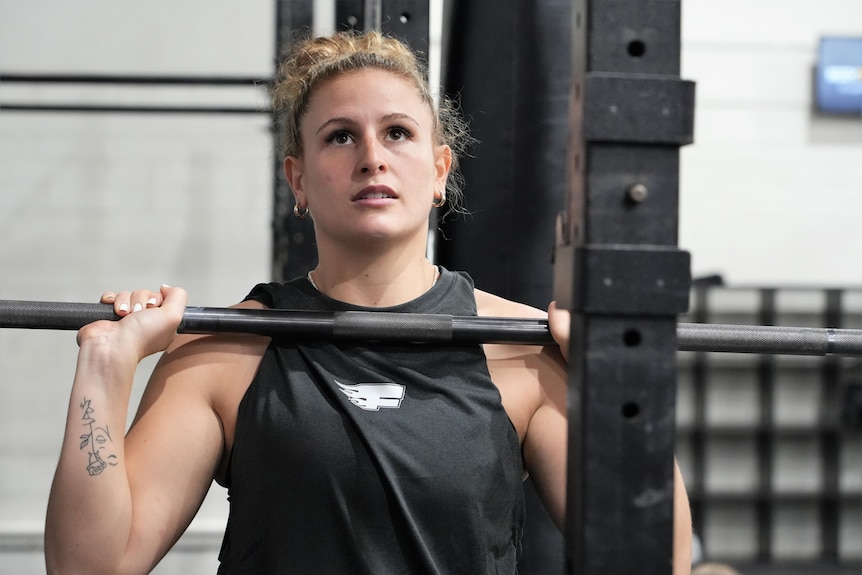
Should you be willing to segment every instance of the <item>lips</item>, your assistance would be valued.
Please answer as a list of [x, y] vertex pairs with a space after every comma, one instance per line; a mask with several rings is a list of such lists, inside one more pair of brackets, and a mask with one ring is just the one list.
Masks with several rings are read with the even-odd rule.
[[394, 199], [398, 197], [396, 193], [390, 188], [384, 185], [370, 185], [372, 186], [367, 186], [354, 195], [351, 199], [353, 201], [387, 199]]

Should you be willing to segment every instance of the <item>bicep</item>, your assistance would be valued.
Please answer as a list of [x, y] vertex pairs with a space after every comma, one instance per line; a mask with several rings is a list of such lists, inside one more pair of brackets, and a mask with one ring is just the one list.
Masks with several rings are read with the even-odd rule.
[[[566, 503], [566, 453], [568, 438], [566, 403], [567, 365], [557, 346], [549, 346], [537, 351], [532, 345], [527, 353], [522, 346], [485, 345], [486, 355], [500, 365], [511, 366], [506, 374], [491, 372], [504, 395], [504, 404], [514, 422], [527, 421], [522, 447], [525, 464], [544, 506], [559, 529], [563, 531]], [[479, 290], [475, 290], [479, 316], [539, 318], [548, 317], [544, 311], [521, 304], [515, 303]]]
[[192, 339], [185, 346], [181, 345], [165, 353], [154, 370], [140, 403], [137, 415], [126, 437], [125, 449], [127, 470], [133, 502], [133, 516], [128, 548], [130, 564], [153, 565], [165, 554], [190, 523], [208, 490], [222, 453], [224, 442], [223, 429], [212, 399], [213, 378], [219, 377], [218, 366], [207, 354], [195, 349], [204, 345], [201, 341]]
[[566, 500], [566, 474], [568, 431], [566, 405], [566, 368], [558, 352], [546, 350], [541, 356], [540, 364], [534, 373], [541, 390], [542, 400], [530, 420], [523, 448], [525, 462], [538, 494], [550, 516], [562, 532], [565, 520]]

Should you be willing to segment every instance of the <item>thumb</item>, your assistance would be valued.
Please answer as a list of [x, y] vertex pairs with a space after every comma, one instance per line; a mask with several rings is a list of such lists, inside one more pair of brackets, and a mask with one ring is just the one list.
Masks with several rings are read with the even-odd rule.
[[187, 303], [187, 293], [185, 289], [178, 287], [173, 287], [163, 284], [160, 288], [160, 292], [163, 297], [163, 302], [160, 307], [161, 311], [178, 327], [182, 320], [184, 315]]
[[557, 343], [564, 358], [568, 361], [569, 357], [570, 334], [571, 324], [571, 315], [569, 311], [558, 307], [556, 301], [552, 301], [549, 305], [548, 310], [548, 317], [549, 329], [553, 338]]

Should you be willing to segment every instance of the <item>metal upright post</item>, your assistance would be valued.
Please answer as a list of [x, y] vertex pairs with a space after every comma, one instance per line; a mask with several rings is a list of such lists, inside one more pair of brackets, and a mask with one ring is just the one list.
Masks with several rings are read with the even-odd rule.
[[679, 147], [693, 141], [694, 84], [680, 79], [680, 2], [676, 0], [575, 0], [573, 14], [573, 72], [568, 207], [559, 222], [555, 266], [555, 299], [573, 312], [570, 357], [566, 572], [582, 575], [670, 574], [672, 562], [677, 315], [687, 309], [691, 282], [689, 255], [677, 248]]
[[430, 26], [429, 0], [336, 0], [336, 13], [337, 29], [377, 30], [405, 41], [417, 54], [427, 62], [429, 46]]
[[430, 44], [430, 23], [429, 0], [382, 0], [381, 32], [403, 39], [427, 64]]
[[[274, 281], [286, 280], [305, 273], [316, 265], [316, 250], [314, 246], [314, 230], [310, 219], [301, 219], [293, 217], [292, 211], [294, 203], [293, 197], [283, 172], [283, 160], [274, 145], [273, 164], [273, 234], [272, 275]], [[275, 60], [276, 64], [289, 46], [295, 32], [311, 30], [313, 22], [313, 0], [276, 0]], [[274, 137], [278, 128], [273, 120], [272, 128]]]

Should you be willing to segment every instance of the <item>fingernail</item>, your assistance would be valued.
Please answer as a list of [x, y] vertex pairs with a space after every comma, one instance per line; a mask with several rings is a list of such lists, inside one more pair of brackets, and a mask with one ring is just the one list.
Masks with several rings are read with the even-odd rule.
[[132, 311], [135, 312], [141, 311], [143, 309], [140, 303], [136, 303], [133, 308]]
[[123, 303], [119, 305], [119, 310], [125, 312], [129, 310], [129, 307], [127, 303]]
[[162, 283], [161, 287], [170, 288], [171, 286], [167, 284]]
[[156, 298], [154, 296], [147, 301], [147, 305], [150, 306], [155, 305], [157, 302]]

